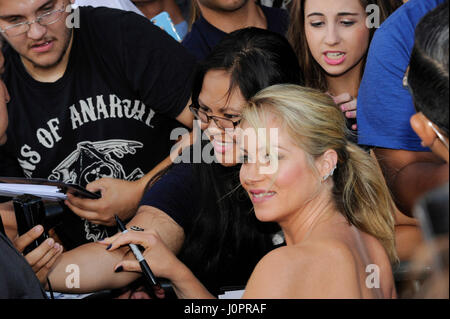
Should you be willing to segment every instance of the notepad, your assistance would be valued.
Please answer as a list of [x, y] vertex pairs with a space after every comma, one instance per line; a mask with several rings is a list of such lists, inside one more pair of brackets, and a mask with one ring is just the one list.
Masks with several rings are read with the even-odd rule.
[[98, 193], [93, 193], [78, 185], [43, 179], [30, 179], [22, 178], [0, 177], [0, 196], [11, 197], [19, 196], [25, 194], [33, 195], [41, 198], [45, 200], [58, 201], [67, 199], [67, 193], [70, 193], [76, 196], [92, 199], [97, 199], [102, 196]]
[[28, 194], [40, 197], [46, 200], [51, 200], [55, 201], [67, 199], [67, 195], [61, 191], [61, 189], [55, 186], [37, 185], [12, 184], [11, 184], [0, 184], [0, 196], [13, 197], [25, 194]]

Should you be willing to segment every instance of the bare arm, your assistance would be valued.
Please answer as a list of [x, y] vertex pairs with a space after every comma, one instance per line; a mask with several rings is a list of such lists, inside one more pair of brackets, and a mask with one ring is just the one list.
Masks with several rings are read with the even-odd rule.
[[415, 152], [377, 148], [374, 151], [379, 162], [388, 185], [400, 210], [410, 217], [412, 214], [412, 209], [416, 201], [427, 192], [443, 184], [448, 181], [449, 173], [449, 166], [435, 155], [431, 153], [419, 152]]
[[[180, 299], [207, 299], [214, 298], [202, 284], [193, 274], [175, 255], [164, 243], [158, 234], [152, 231], [147, 231], [143, 232], [129, 232], [125, 234], [119, 234], [106, 240], [106, 243], [110, 244], [110, 250], [114, 251], [120, 247], [127, 244], [132, 243], [142, 246], [145, 250], [143, 254], [150, 267], [156, 276], [165, 278], [170, 280], [173, 286], [175, 292]], [[116, 267], [121, 267], [122, 271], [131, 272], [141, 272], [139, 263], [134, 259], [121, 261]]]
[[[140, 274], [131, 272], [125, 273], [114, 273], [116, 267], [124, 258], [134, 260], [134, 258], [129, 252], [128, 247], [121, 248], [112, 252], [106, 250], [105, 244], [91, 243], [79, 247], [63, 254], [56, 264], [50, 275], [51, 282], [55, 291], [70, 293], [81, 293], [92, 292], [107, 289], [113, 289], [123, 287], [140, 277]], [[147, 206], [142, 206], [134, 218], [128, 223], [127, 227], [138, 226], [147, 230], [153, 231], [159, 235], [169, 249], [175, 254], [180, 250], [184, 240], [184, 232], [182, 228], [165, 213], [153, 207]], [[80, 280], [80, 284], [79, 288], [70, 287], [66, 284], [66, 280], [70, 274], [67, 271], [69, 265], [75, 265], [79, 267]]]

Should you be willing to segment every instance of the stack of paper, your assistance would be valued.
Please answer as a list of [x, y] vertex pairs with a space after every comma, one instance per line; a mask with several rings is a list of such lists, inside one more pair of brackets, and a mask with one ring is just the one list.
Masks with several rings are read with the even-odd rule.
[[28, 194], [40, 197], [43, 199], [48, 200], [54, 201], [65, 200], [68, 196], [62, 192], [60, 188], [56, 186], [43, 185], [29, 184], [31, 185], [23, 184], [14, 184], [0, 183], [0, 196], [12, 197], [19, 196], [24, 194]]

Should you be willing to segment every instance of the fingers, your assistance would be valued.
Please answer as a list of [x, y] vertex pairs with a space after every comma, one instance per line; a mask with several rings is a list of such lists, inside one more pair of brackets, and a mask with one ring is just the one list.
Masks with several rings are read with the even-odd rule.
[[63, 252], [62, 246], [61, 245], [61, 249], [57, 250], [56, 252], [47, 263], [43, 264], [36, 273], [36, 275], [41, 283], [43, 285], [44, 285], [50, 271], [55, 263], [61, 255]]
[[357, 101], [356, 99], [351, 101], [340, 105], [341, 110], [344, 112], [352, 111], [356, 111], [357, 109]]
[[24, 234], [14, 241], [14, 244], [17, 250], [22, 253], [27, 246], [29, 245], [43, 234], [44, 230], [43, 226], [39, 225], [37, 225], [26, 233]]
[[339, 105], [346, 103], [347, 103], [353, 100], [353, 97], [348, 93], [343, 93], [343, 94], [336, 96], [332, 96], [333, 99], [336, 104]]
[[107, 250], [112, 251], [122, 246], [130, 244], [135, 244], [140, 245], [146, 250], [154, 246], [158, 239], [153, 233], [146, 233], [130, 231], [126, 233], [121, 233], [119, 237], [113, 241], [107, 249]]
[[112, 180], [108, 178], [103, 178], [98, 180], [97, 180], [88, 184], [86, 187], [87, 190], [94, 193], [100, 191], [104, 191], [106, 186], [107, 180]]
[[62, 246], [54, 241], [52, 238], [46, 240], [38, 247], [25, 256], [26, 259], [36, 273], [47, 263], [58, 253], [62, 251]]
[[97, 242], [97, 243], [105, 245], [109, 245], [111, 244], [118, 238], [122, 235], [122, 233], [118, 233], [113, 236], [108, 238], [106, 238], [102, 240]]
[[115, 266], [114, 271], [118, 273], [119, 272], [124, 272], [122, 271], [129, 272], [141, 272], [141, 268], [139, 262], [136, 260], [126, 260], [121, 262]]
[[345, 112], [346, 119], [347, 118], [352, 119], [356, 119], [357, 117], [357, 112], [355, 111], [348, 111], [350, 112]]
[[345, 114], [346, 118], [352, 119], [357, 118], [357, 100], [355, 99], [353, 99], [349, 102], [344, 103], [339, 106], [341, 110]]
[[69, 208], [76, 207], [80, 213], [93, 212], [97, 211], [99, 207], [99, 200], [82, 198], [78, 197], [75, 196], [71, 194], [67, 194], [67, 199], [65, 203]]
[[95, 212], [91, 211], [84, 210], [72, 204], [68, 201], [65, 201], [65, 204], [76, 214], [82, 218], [89, 220], [91, 222], [96, 224], [100, 224], [99, 214]]

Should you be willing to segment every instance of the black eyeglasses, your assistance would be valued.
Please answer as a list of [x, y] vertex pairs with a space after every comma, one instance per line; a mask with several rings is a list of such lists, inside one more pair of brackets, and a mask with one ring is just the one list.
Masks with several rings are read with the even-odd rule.
[[203, 123], [205, 124], [209, 124], [212, 118], [218, 128], [224, 130], [231, 130], [229, 129], [235, 130], [242, 120], [240, 119], [236, 121], [229, 119], [221, 117], [208, 115], [206, 112], [201, 110], [193, 104], [189, 106], [190, 111], [194, 114], [195, 118], [199, 120]]

